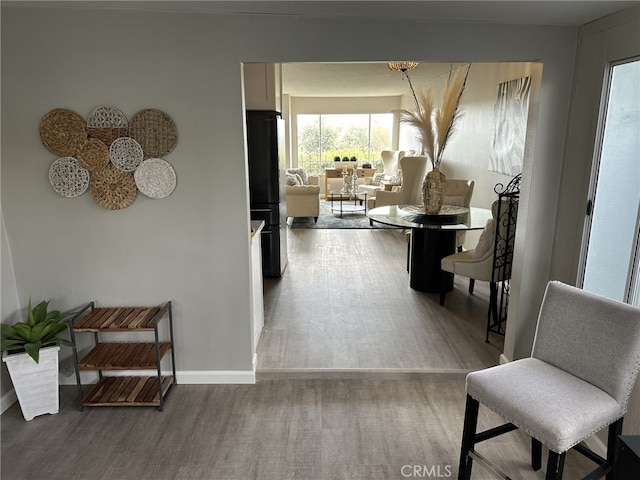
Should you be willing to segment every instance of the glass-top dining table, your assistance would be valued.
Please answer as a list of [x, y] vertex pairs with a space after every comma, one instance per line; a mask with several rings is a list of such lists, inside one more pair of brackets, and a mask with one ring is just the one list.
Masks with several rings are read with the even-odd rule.
[[453, 287], [453, 274], [441, 270], [440, 266], [441, 258], [456, 252], [456, 235], [458, 231], [480, 230], [484, 228], [487, 222], [492, 216], [490, 209], [444, 205], [438, 214], [426, 214], [422, 205], [391, 205], [371, 209], [366, 213], [371, 222], [378, 222], [384, 224], [411, 229], [411, 237], [409, 249], [409, 267], [410, 287], [416, 290], [432, 293], [438, 293], [442, 291], [450, 291]]

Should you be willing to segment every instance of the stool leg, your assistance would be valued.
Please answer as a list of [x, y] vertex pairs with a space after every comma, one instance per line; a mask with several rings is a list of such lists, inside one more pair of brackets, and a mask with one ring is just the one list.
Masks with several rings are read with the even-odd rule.
[[608, 431], [607, 458], [607, 462], [611, 469], [606, 476], [606, 480], [614, 480], [615, 473], [614, 470], [615, 465], [616, 445], [616, 441], [618, 436], [622, 434], [622, 429], [624, 417], [619, 419], [615, 422], [610, 425]]
[[531, 464], [533, 471], [537, 471], [541, 468], [542, 460], [542, 446], [541, 442], [536, 439], [532, 437], [531, 440]]
[[562, 480], [564, 463], [565, 459], [565, 453], [559, 454], [550, 450], [547, 465], [547, 469], [546, 473], [545, 480]]
[[463, 431], [459, 467], [458, 480], [470, 480], [472, 467], [472, 459], [469, 454], [474, 448], [479, 408], [479, 402], [467, 395], [466, 400], [465, 415], [463, 427]]

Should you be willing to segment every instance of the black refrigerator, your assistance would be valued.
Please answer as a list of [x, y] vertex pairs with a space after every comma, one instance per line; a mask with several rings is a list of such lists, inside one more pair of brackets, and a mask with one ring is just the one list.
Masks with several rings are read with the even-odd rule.
[[287, 263], [287, 244], [285, 192], [284, 122], [279, 111], [247, 110], [246, 114], [247, 130], [247, 143], [249, 178], [251, 219], [265, 221], [265, 226], [262, 232], [262, 268], [264, 277], [281, 277]]

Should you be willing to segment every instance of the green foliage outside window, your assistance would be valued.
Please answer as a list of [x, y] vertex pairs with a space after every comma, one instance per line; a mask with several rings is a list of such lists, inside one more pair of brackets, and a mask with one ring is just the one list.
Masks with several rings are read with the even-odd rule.
[[371, 163], [374, 168], [380, 168], [382, 164], [380, 157], [380, 152], [391, 148], [393, 114], [381, 114], [335, 115], [298, 115], [298, 166], [303, 167], [310, 173], [322, 173], [323, 169], [334, 167], [334, 157], [347, 158], [356, 157], [359, 164], [366, 163]]

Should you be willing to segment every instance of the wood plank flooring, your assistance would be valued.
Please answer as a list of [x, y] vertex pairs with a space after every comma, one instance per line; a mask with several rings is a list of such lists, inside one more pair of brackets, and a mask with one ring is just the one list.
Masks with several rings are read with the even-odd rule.
[[[61, 413], [37, 417], [28, 423], [23, 420], [17, 404], [6, 411], [1, 418], [1, 454], [0, 477], [5, 480], [280, 480], [292, 478], [314, 480], [359, 480], [423, 478], [427, 475], [406, 477], [414, 469], [439, 469], [442, 477], [456, 478], [464, 403], [464, 382], [458, 374], [430, 374], [330, 373], [327, 378], [260, 378], [255, 385], [177, 385], [170, 391], [162, 413], [153, 408], [131, 407], [101, 407], [78, 411], [76, 389], [70, 386], [61, 387]], [[542, 472], [531, 472], [529, 465], [529, 439], [521, 432], [513, 432], [479, 446], [479, 451], [517, 479], [526, 480], [544, 479]], [[565, 479], [573, 480], [586, 473], [587, 462], [574, 452], [569, 452], [565, 467]], [[482, 428], [494, 426], [498, 420], [494, 414], [482, 408], [479, 423]], [[474, 469], [473, 480], [488, 480], [493, 478], [478, 465]]]
[[[465, 397], [464, 372], [496, 363], [501, 347], [497, 338], [491, 345], [483, 343], [487, 293], [480, 284], [475, 296], [467, 295], [465, 282], [458, 283], [443, 309], [437, 303], [437, 296], [418, 293], [408, 288], [405, 266], [406, 245], [401, 232], [361, 231], [299, 230], [290, 241], [292, 259], [284, 279], [268, 283], [266, 329], [259, 347], [259, 367], [256, 385], [176, 385], [171, 389], [162, 412], [146, 407], [89, 407], [80, 413], [76, 387], [62, 386], [60, 412], [25, 422], [16, 403], [0, 417], [0, 479], [7, 480], [281, 480], [291, 478], [313, 480], [361, 480], [421, 478], [456, 478]], [[477, 449], [517, 480], [542, 480], [545, 474], [529, 468], [529, 438], [520, 432], [512, 432]], [[580, 455], [570, 451], [565, 466], [565, 480], [581, 478], [592, 465]], [[479, 428], [495, 426], [501, 419], [486, 409], [480, 409]], [[478, 465], [474, 467], [473, 480], [489, 480], [493, 477]]]
[[498, 364], [504, 337], [492, 334], [490, 345], [484, 342], [489, 290], [486, 282], [477, 282], [474, 295], [468, 294], [468, 279], [456, 278], [454, 291], [447, 295], [445, 307], [438, 305], [438, 295], [419, 292], [410, 288], [406, 264], [407, 246], [403, 230], [380, 229], [370, 230], [335, 230], [288, 229], [289, 262], [282, 279], [268, 279], [265, 283], [265, 325], [258, 349], [258, 369], [263, 372], [281, 369], [394, 369], [398, 371], [471, 370]]

